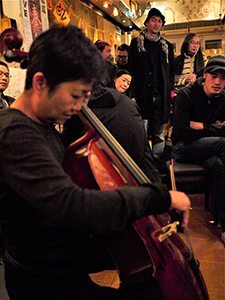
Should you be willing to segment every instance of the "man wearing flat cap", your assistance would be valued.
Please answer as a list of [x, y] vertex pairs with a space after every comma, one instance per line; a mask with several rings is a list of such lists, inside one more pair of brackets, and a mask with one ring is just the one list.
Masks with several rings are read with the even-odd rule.
[[131, 42], [128, 60], [128, 68], [133, 77], [133, 87], [135, 94], [135, 98], [137, 103], [140, 108], [148, 136], [151, 134], [153, 155], [157, 166], [160, 172], [164, 172], [165, 166], [163, 159], [163, 154], [165, 142], [164, 137], [165, 124], [168, 123], [171, 100], [171, 91], [174, 85], [174, 69], [173, 67], [174, 57], [172, 44], [165, 40], [160, 33], [161, 28], [165, 23], [165, 18], [159, 10], [153, 7], [149, 12], [144, 24], [147, 28], [141, 31], [138, 37], [133, 39]]
[[219, 222], [222, 229], [221, 240], [225, 245], [225, 89], [225, 55], [216, 55], [210, 58], [204, 70], [204, 75], [196, 80], [193, 84], [180, 90], [177, 95], [174, 109], [172, 141], [173, 139], [173, 157], [179, 162], [201, 164], [208, 168], [212, 175], [214, 188], [214, 194], [215, 202], [219, 210]]

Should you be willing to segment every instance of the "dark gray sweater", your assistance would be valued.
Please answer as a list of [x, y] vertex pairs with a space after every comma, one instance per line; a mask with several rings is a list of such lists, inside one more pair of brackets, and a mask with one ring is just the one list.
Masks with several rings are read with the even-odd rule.
[[6, 249], [14, 259], [20, 263], [33, 269], [61, 271], [74, 270], [74, 275], [80, 275], [88, 272], [88, 260], [91, 249], [90, 235], [102, 235], [122, 232], [128, 224], [146, 215], [166, 212], [170, 206], [170, 196], [166, 186], [159, 184], [155, 184], [148, 187], [123, 187], [114, 191], [106, 191], [82, 189], [73, 183], [69, 176], [65, 174], [62, 165], [64, 157], [64, 148], [59, 135], [53, 126], [38, 124], [19, 111], [11, 108], [0, 111], [0, 141], [1, 145], [0, 158], [0, 211], [1, 231], [6, 243]]

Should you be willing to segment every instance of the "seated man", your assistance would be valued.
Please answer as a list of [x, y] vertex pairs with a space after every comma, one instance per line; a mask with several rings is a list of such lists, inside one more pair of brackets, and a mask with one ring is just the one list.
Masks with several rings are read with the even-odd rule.
[[[7, 64], [2, 61], [0, 61], [0, 109], [2, 109], [8, 107], [15, 99], [12, 97], [8, 96], [3, 93], [8, 87], [10, 79], [9, 69]], [[0, 235], [0, 265], [2, 261], [2, 257], [4, 249], [4, 243], [2, 239], [1, 235]], [[0, 234], [1, 234], [1, 230], [0, 228]]]
[[225, 89], [225, 55], [217, 55], [210, 58], [204, 70], [204, 78], [200, 77], [191, 85], [180, 90], [176, 99], [173, 120], [173, 132], [172, 136], [173, 144], [173, 156], [178, 162], [202, 164], [210, 170], [213, 178], [214, 189], [216, 205], [218, 206], [220, 215], [220, 224], [222, 228], [222, 233], [221, 238], [225, 244], [225, 153]]
[[[88, 105], [96, 115], [131, 157], [144, 172], [152, 182], [161, 182], [160, 176], [155, 164], [146, 134], [142, 117], [141, 117], [138, 106], [126, 96], [122, 94], [115, 89], [108, 88], [98, 84], [94, 89], [90, 98]], [[83, 124], [77, 115], [75, 115], [64, 124], [63, 135], [67, 142], [67, 144], [71, 143], [86, 132]], [[80, 135], [78, 131], [78, 130], [80, 130]]]
[[8, 87], [10, 79], [9, 69], [7, 64], [2, 61], [0, 61], [0, 98], [0, 109], [10, 106], [11, 104], [15, 99], [12, 97], [8, 96], [3, 93]]

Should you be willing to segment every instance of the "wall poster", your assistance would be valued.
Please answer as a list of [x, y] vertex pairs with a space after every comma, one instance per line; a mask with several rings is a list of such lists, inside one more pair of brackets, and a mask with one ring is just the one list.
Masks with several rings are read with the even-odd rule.
[[40, 33], [48, 29], [49, 28], [47, 6], [46, 0], [21, 0], [21, 5], [23, 24], [24, 28], [25, 44], [26, 51], [29, 51], [30, 46], [33, 41], [36, 37], [40, 35]]

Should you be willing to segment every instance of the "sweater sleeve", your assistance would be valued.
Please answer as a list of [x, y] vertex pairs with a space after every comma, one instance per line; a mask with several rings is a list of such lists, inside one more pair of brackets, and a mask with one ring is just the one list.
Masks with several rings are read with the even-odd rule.
[[172, 138], [174, 146], [179, 140], [188, 141], [194, 140], [203, 136], [204, 136], [203, 131], [204, 130], [196, 130], [191, 128], [190, 125], [190, 121], [193, 121], [191, 116], [192, 108], [191, 100], [189, 94], [187, 93], [187, 89], [181, 89], [177, 95], [174, 107], [173, 124], [174, 124]]
[[185, 81], [187, 77], [189, 74], [182, 75], [182, 74], [180, 75], [175, 75], [175, 87], [184, 87], [186, 85]]
[[[122, 187], [113, 191], [106, 191], [82, 189], [72, 182], [71, 178], [65, 173], [57, 156], [52, 150], [54, 146], [59, 147], [54, 139], [50, 134], [43, 135], [36, 126], [21, 122], [17, 123], [2, 130], [0, 135], [1, 145], [0, 160], [1, 168], [1, 176], [5, 189], [4, 193], [0, 189], [0, 199], [7, 199], [5, 203], [12, 204], [21, 208], [13, 213], [19, 218], [31, 218], [37, 214], [43, 218], [50, 219], [54, 222], [72, 227], [79, 232], [98, 234], [102, 234], [120, 232], [130, 223], [149, 214], [163, 213], [169, 209], [171, 202], [170, 196], [166, 187], [161, 184], [151, 184], [147, 187]], [[23, 210], [23, 216], [19, 215]]]
[[225, 134], [225, 126], [223, 125], [207, 124], [205, 123], [203, 124], [206, 135], [207, 136], [223, 136], [224, 138]]

